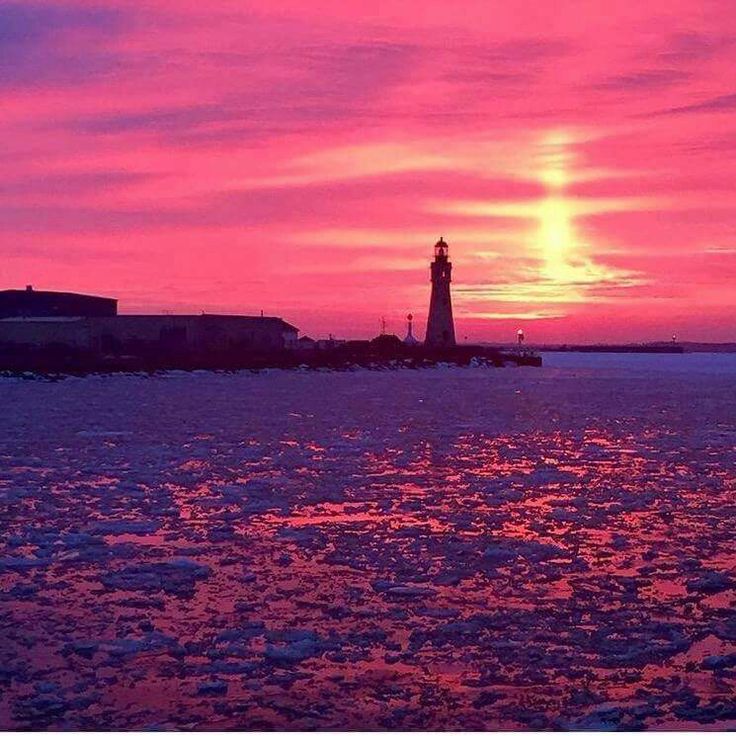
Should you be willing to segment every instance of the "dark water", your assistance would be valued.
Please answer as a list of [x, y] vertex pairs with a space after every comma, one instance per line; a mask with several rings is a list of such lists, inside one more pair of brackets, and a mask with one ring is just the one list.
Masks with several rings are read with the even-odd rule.
[[210, 374], [74, 379], [56, 383], [0, 380], [0, 602], [0, 728], [364, 728], [726, 728], [736, 726], [736, 548], [736, 361], [730, 356], [581, 356], [555, 354], [544, 369], [457, 369], [398, 372]]

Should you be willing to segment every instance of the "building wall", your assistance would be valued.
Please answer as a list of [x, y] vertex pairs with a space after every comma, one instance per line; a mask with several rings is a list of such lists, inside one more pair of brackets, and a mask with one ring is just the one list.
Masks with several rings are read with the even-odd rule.
[[112, 339], [124, 344], [133, 342], [162, 343], [173, 349], [177, 348], [199, 350], [224, 350], [236, 347], [264, 350], [283, 349], [291, 338], [296, 339], [296, 333], [285, 329], [285, 324], [279, 319], [208, 315], [193, 316], [177, 315], [136, 316], [125, 315], [114, 318], [91, 320], [93, 348], [98, 349]]
[[283, 349], [295, 345], [298, 331], [278, 318], [270, 318], [206, 315], [124, 315], [113, 317], [98, 317], [63, 320], [26, 319], [22, 320], [0, 320], [0, 343], [22, 344], [43, 346], [55, 343], [105, 353], [151, 349], [191, 351], [221, 351], [231, 349], [246, 349], [258, 352]]
[[90, 341], [90, 330], [87, 321], [83, 318], [62, 318], [60, 319], [10, 319], [0, 320], [0, 344], [28, 345], [36, 347], [59, 345], [81, 349], [88, 349]]

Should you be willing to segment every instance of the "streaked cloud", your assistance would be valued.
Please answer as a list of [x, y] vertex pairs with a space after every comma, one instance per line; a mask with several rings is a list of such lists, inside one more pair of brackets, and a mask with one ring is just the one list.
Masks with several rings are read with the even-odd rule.
[[736, 110], [736, 93], [721, 95], [706, 99], [700, 102], [672, 107], [653, 112], [656, 115], [679, 115], [695, 113], [720, 112], [730, 112]]
[[691, 77], [691, 73], [678, 69], [648, 69], [607, 77], [594, 84], [595, 89], [622, 92], [630, 91], [637, 92], [665, 88], [684, 82]]
[[275, 309], [316, 335], [340, 328], [355, 336], [376, 328], [377, 311], [398, 323], [412, 310], [421, 326], [428, 299], [428, 258], [439, 234], [450, 242], [460, 331], [473, 337], [496, 340], [514, 319], [552, 339], [584, 339], [602, 327], [632, 339], [654, 337], [659, 325], [676, 322], [680, 337], [732, 336], [736, 180], [733, 65], [736, 58], [735, 7], [730, 3], [663, 0], [648, 3], [562, 0], [495, 4], [470, 0], [460, 8], [431, 0], [421, 5], [389, 0], [369, 12], [352, 2], [282, 0], [277, 7], [256, 7], [234, 0], [146, 0], [0, 0], [0, 88], [3, 98], [0, 198], [0, 271], [7, 286], [36, 281], [50, 287], [119, 293], [123, 308]]

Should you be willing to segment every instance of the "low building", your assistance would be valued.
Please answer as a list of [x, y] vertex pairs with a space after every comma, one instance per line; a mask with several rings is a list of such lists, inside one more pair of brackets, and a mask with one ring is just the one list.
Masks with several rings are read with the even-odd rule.
[[0, 320], [0, 351], [21, 347], [28, 348], [59, 348], [75, 350], [88, 350], [90, 346], [91, 332], [89, 318], [79, 317], [13, 317]]
[[17, 318], [60, 318], [83, 317], [108, 317], [117, 315], [117, 299], [73, 293], [34, 290], [30, 285], [22, 290], [13, 289], [0, 291], [0, 319]]
[[327, 339], [320, 339], [316, 341], [315, 345], [317, 350], [333, 350], [338, 347], [339, 347], [345, 343], [345, 340], [337, 339], [330, 337]]
[[316, 341], [312, 338], [308, 336], [304, 335], [298, 339], [297, 343], [296, 348], [301, 351], [312, 351], [316, 349]]
[[188, 352], [197, 353], [234, 351], [269, 352], [293, 348], [298, 339], [298, 329], [279, 318], [204, 314], [200, 315], [121, 315], [112, 317], [40, 318], [12, 318], [0, 320], [0, 345], [33, 347], [37, 348], [64, 347], [100, 354], [138, 354], [158, 352]]
[[30, 286], [23, 290], [0, 290], [0, 349], [7, 351], [22, 349], [49, 349], [83, 352], [98, 355], [147, 355], [179, 353], [203, 354], [210, 353], [264, 353], [295, 348], [298, 338], [298, 329], [277, 317], [226, 315], [117, 315], [117, 299], [61, 292], [37, 291]]
[[385, 354], [396, 353], [400, 354], [403, 343], [401, 339], [396, 334], [382, 334], [371, 340], [370, 343], [371, 348], [378, 353]]
[[147, 348], [162, 348], [169, 351], [222, 352], [236, 349], [254, 352], [267, 352], [293, 348], [296, 344], [299, 330], [278, 317], [267, 317], [204, 314], [200, 315], [123, 315], [113, 318], [90, 320], [90, 347], [93, 351], [107, 353], [134, 352]]

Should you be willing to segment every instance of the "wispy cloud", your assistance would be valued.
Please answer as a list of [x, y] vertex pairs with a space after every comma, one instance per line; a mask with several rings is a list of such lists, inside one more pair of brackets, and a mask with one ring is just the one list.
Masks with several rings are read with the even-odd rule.
[[730, 112], [736, 109], [736, 93], [731, 93], [710, 98], [703, 101], [685, 105], [676, 106], [656, 111], [651, 115], [679, 115], [708, 112]]
[[506, 320], [521, 321], [531, 321], [557, 319], [562, 319], [568, 315], [563, 311], [538, 310], [507, 312], [490, 312], [473, 310], [466, 313], [467, 318], [475, 320], [486, 320], [501, 321]]
[[0, 53], [2, 60], [0, 67], [0, 88], [27, 88], [31, 86], [65, 85], [87, 81], [113, 71], [120, 60], [120, 55], [104, 46], [104, 41], [119, 34], [124, 26], [124, 17], [120, 12], [102, 5], [58, 2], [44, 2], [31, 0], [27, 2], [0, 2]]
[[638, 71], [606, 77], [593, 85], [594, 89], [621, 92], [643, 92], [670, 87], [684, 82], [691, 77], [691, 73], [678, 69], [647, 69]]
[[[281, 309], [309, 332], [331, 331], [336, 322], [355, 335], [376, 327], [375, 313], [425, 316], [429, 288], [427, 262], [439, 234], [450, 241], [458, 320], [476, 337], [493, 337], [503, 320], [540, 320], [547, 335], [586, 334], [600, 325], [638, 335], [676, 310], [694, 330], [729, 331], [725, 315], [732, 306], [732, 236], [736, 223], [733, 147], [735, 8], [727, 2], [704, 6], [697, 0], [654, 0], [648, 3], [562, 0], [489, 5], [479, 0], [456, 6], [434, 0], [421, 4], [385, 2], [367, 14], [350, 3], [286, 1], [256, 9], [230, 0], [145, 0], [0, 0], [0, 90], [3, 94], [0, 200], [0, 262], [5, 283], [25, 283], [41, 274], [50, 287], [101, 290], [135, 300], [137, 307], [189, 304]], [[167, 295], [158, 287], [165, 271]]]
[[724, 35], [720, 30], [708, 34], [689, 32], [677, 32], [668, 36], [662, 49], [659, 53], [660, 58], [670, 63], [695, 62], [710, 58], [722, 52], [732, 50], [736, 44], [736, 35]]

